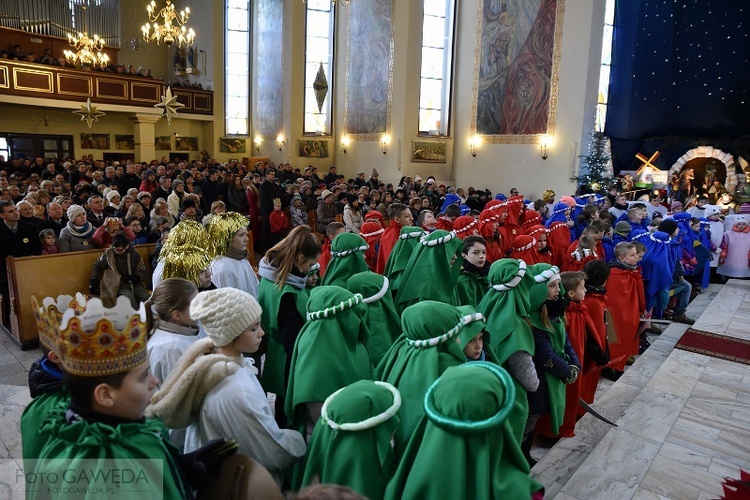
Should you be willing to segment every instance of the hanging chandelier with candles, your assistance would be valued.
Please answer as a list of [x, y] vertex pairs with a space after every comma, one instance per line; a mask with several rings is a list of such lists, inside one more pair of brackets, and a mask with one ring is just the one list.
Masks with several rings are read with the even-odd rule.
[[[175, 42], [179, 45], [192, 45], [195, 38], [195, 33], [193, 29], [185, 27], [190, 15], [190, 10], [188, 6], [178, 14], [171, 0], [166, 0], [166, 6], [156, 12], [156, 2], [152, 0], [150, 4], [147, 8], [149, 19], [152, 24], [147, 23], [142, 27], [143, 39], [147, 42], [155, 41], [158, 45], [163, 41], [166, 45], [170, 46]], [[158, 21], [161, 17], [163, 20], [161, 25]]]
[[82, 5], [83, 13], [83, 33], [79, 32], [75, 35], [68, 33], [68, 39], [69, 43], [74, 50], [65, 50], [64, 54], [66, 61], [77, 68], [94, 66], [104, 68], [109, 62], [109, 56], [103, 52], [104, 46], [104, 40], [95, 34], [89, 37], [86, 27], [86, 4]]

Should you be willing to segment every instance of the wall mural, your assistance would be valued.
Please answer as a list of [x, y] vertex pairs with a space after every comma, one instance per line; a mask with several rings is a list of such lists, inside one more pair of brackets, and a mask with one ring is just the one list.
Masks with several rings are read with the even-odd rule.
[[259, 0], [258, 5], [256, 48], [256, 109], [254, 115], [256, 133], [262, 136], [276, 136], [283, 128], [283, 99], [284, 27], [283, 23], [284, 15], [284, 0]]
[[345, 129], [352, 139], [376, 140], [390, 129], [390, 113], [392, 93], [393, 49], [393, 0], [372, 0], [365, 2], [353, 2], [348, 5], [349, 19], [348, 27]]
[[474, 105], [474, 133], [487, 136], [485, 142], [497, 143], [510, 142], [536, 142], [541, 134], [553, 134], [557, 103], [560, 53], [564, 0], [481, 0], [478, 11], [478, 32], [475, 56]]

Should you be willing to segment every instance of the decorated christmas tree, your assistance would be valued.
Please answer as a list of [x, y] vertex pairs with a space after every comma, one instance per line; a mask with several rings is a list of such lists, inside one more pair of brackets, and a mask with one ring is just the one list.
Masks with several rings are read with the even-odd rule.
[[580, 174], [574, 178], [578, 183], [582, 192], [600, 192], [606, 189], [607, 185], [613, 180], [611, 157], [609, 153], [608, 140], [604, 133], [596, 131], [592, 133], [592, 140], [589, 146], [588, 154], [580, 156], [581, 160]]

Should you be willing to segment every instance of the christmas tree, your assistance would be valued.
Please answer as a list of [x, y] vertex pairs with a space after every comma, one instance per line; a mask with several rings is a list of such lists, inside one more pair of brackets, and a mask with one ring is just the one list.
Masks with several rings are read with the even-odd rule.
[[608, 150], [607, 139], [603, 132], [596, 131], [591, 134], [592, 138], [587, 155], [580, 155], [581, 161], [580, 175], [574, 177], [580, 187], [580, 191], [584, 193], [589, 192], [600, 192], [606, 189], [607, 185], [613, 180], [611, 157]]

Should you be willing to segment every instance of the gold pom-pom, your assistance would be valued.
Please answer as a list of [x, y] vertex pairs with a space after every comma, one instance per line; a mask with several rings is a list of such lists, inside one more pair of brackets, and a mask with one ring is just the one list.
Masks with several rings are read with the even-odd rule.
[[212, 259], [203, 249], [196, 246], [187, 244], [168, 252], [166, 256], [162, 259], [164, 265], [162, 277], [164, 280], [175, 277], [183, 278], [201, 286], [199, 274], [210, 266]]
[[168, 258], [179, 258], [182, 248], [186, 246], [196, 247], [203, 250], [210, 261], [216, 254], [216, 251], [212, 241], [203, 225], [195, 221], [187, 220], [183, 220], [176, 225], [170, 232], [159, 254], [159, 260], [163, 261]]
[[217, 255], [225, 255], [231, 244], [233, 237], [239, 230], [247, 227], [249, 223], [248, 219], [240, 213], [234, 212], [225, 212], [214, 215], [211, 220], [208, 227], [208, 234], [215, 247]]

